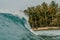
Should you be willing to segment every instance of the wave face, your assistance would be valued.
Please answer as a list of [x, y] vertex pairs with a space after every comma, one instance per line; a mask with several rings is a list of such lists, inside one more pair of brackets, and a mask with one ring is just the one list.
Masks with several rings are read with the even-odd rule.
[[0, 40], [38, 40], [42, 39], [37, 37], [37, 36], [27, 29], [27, 27], [25, 27], [26, 21], [26, 19], [24, 18], [20, 18], [17, 16], [11, 15], [13, 14], [5, 13], [0, 13]]

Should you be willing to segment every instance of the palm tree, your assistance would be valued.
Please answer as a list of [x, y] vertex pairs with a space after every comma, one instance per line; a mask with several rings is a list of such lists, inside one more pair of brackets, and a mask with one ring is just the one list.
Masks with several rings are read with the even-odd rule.
[[48, 7], [47, 3], [43, 2], [42, 5], [42, 10], [44, 15], [43, 15], [45, 19], [44, 21], [44, 25], [47, 26], [47, 15]]
[[[51, 22], [54, 22], [52, 20], [53, 20], [55, 15], [57, 12], [58, 5], [54, 3], [56, 2], [52, 1], [49, 6], [49, 12], [51, 17], [52, 17]], [[51, 24], [51, 23], [50, 22], [50, 24]]]

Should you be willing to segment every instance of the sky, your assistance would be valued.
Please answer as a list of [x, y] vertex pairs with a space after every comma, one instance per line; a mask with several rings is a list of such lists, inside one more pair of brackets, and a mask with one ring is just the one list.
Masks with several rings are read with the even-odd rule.
[[[29, 7], [39, 5], [43, 3], [44, 2], [48, 3], [48, 4], [53, 0], [0, 0], [0, 9], [5, 9], [18, 10], [23, 10]], [[54, 0], [54, 1], [60, 5], [60, 0]]]

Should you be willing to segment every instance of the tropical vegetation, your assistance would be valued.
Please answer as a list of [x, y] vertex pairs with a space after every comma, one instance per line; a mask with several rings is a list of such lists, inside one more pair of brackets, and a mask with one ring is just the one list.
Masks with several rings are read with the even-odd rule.
[[35, 28], [44, 27], [60, 27], [60, 8], [58, 4], [53, 1], [49, 4], [44, 2], [40, 5], [29, 7], [23, 11], [28, 15], [29, 15], [29, 22], [31, 26], [31, 28]]

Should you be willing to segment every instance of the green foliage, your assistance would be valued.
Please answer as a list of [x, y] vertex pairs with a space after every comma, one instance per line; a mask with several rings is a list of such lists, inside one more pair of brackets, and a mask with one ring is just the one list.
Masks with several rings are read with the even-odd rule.
[[53, 27], [57, 26], [55, 27], [60, 26], [60, 11], [59, 13], [60, 9], [58, 8], [58, 4], [56, 4], [53, 0], [48, 6], [48, 4], [44, 2], [40, 5], [38, 5], [34, 7], [27, 7], [29, 8], [23, 11], [28, 15], [29, 15], [29, 22], [32, 28], [44, 27], [48, 27], [47, 26], [49, 27], [50, 25], [50, 27], [55, 26]]

